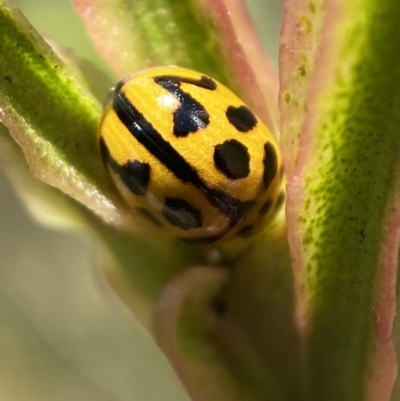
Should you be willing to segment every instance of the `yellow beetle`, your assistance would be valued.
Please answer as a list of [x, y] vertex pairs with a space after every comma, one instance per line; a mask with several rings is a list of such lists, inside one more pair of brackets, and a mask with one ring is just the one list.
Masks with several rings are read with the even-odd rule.
[[274, 138], [267, 128], [239, 98], [217, 81], [198, 72], [178, 67], [169, 66], [148, 69], [123, 79], [111, 91], [106, 102], [99, 132], [99, 140], [102, 157], [124, 199], [153, 225], [188, 243], [201, 244], [220, 243], [236, 237], [247, 237], [256, 233], [270, 221], [276, 208], [283, 203], [281, 156]]

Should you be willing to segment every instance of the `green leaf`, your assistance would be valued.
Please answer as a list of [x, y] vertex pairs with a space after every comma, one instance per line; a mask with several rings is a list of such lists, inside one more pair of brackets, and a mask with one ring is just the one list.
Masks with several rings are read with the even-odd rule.
[[[399, 231], [398, 192], [400, 136], [400, 41], [394, 35], [400, 23], [400, 3], [395, 0], [358, 0], [350, 1], [329, 2], [314, 73], [307, 98], [307, 114], [296, 128], [301, 134], [298, 157], [294, 169], [289, 176], [287, 209], [289, 232], [297, 292], [297, 323], [302, 337], [309, 394], [308, 400], [388, 400], [395, 374], [395, 370], [391, 330], [394, 314], [395, 288]], [[294, 54], [305, 49], [295, 41], [290, 51]], [[299, 25], [302, 20], [301, 13], [297, 15]]]
[[6, 128], [0, 124], [0, 165], [2, 170], [8, 177], [19, 197], [23, 200], [25, 205], [29, 211], [40, 223], [59, 230], [64, 229], [86, 229], [86, 225], [82, 216], [82, 210], [78, 203], [55, 188], [45, 184], [40, 180], [34, 177], [29, 170], [25, 160], [21, 149], [12, 138]]
[[116, 224], [135, 227], [127, 213], [123, 213], [120, 200], [116, 197], [114, 188], [110, 178], [102, 164], [97, 145], [97, 127], [100, 116], [100, 106], [81, 81], [73, 76], [61, 60], [44, 41], [15, 6], [3, 1], [0, 5], [0, 36], [1, 40], [0, 65], [0, 119], [23, 149], [29, 165], [35, 176], [63, 191], [84, 204], [108, 221], [112, 221]]
[[96, 64], [91, 61], [81, 57], [72, 49], [61, 46], [49, 38], [45, 38], [52, 48], [82, 85], [88, 88], [95, 97], [102, 103], [103, 103], [106, 96], [114, 84], [112, 77], [100, 68], [98, 68]]

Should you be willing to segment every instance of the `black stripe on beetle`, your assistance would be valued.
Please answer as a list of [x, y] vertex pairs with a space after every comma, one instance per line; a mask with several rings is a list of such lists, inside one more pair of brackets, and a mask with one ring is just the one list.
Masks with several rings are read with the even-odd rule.
[[189, 83], [210, 90], [214, 89], [215, 82], [207, 77], [203, 77], [199, 80], [191, 79], [183, 79], [182, 77], [168, 76], [158, 76], [154, 78], [155, 83], [161, 86], [179, 100], [179, 105], [173, 114], [173, 121], [174, 125], [173, 132], [176, 137], [185, 137], [190, 133], [194, 133], [207, 127], [210, 122], [210, 118], [209, 114], [203, 105], [195, 99], [188, 93], [182, 90], [180, 87], [181, 82]]
[[118, 92], [115, 96], [113, 106], [115, 112], [120, 120], [134, 137], [141, 144], [169, 170], [178, 178], [184, 182], [189, 182], [204, 193], [212, 205], [222, 212], [222, 214], [228, 218], [231, 226], [234, 226], [243, 214], [243, 209], [247, 207], [247, 203], [234, 198], [224, 191], [210, 188], [202, 181], [195, 168], [191, 166], [175, 148], [167, 141], [161, 135], [130, 102], [124, 93]]
[[121, 80], [113, 87], [109, 91], [103, 104], [103, 109], [107, 109], [109, 107], [113, 105], [114, 98], [116, 93], [118, 93], [121, 89], [131, 78], [131, 76], [127, 76]]
[[243, 105], [239, 106], [240, 107], [229, 106], [226, 111], [226, 115], [228, 120], [238, 131], [243, 132], [248, 132], [254, 128], [257, 123], [257, 119], [250, 109]]
[[207, 90], [216, 90], [217, 86], [216, 82], [212, 78], [203, 75], [200, 79], [186, 77], [173, 75], [160, 75], [154, 78], [155, 82], [158, 83], [157, 81], [168, 80], [173, 81], [179, 87], [181, 83], [185, 83], [200, 87]]
[[247, 147], [240, 142], [234, 139], [228, 140], [221, 144], [216, 145], [214, 149], [214, 162], [217, 168], [227, 177], [233, 179], [246, 178], [250, 172], [250, 156]]
[[277, 154], [275, 148], [272, 143], [266, 142], [264, 146], [264, 157], [263, 162], [264, 166], [263, 179], [265, 187], [268, 188], [271, 183], [275, 177], [277, 173]]

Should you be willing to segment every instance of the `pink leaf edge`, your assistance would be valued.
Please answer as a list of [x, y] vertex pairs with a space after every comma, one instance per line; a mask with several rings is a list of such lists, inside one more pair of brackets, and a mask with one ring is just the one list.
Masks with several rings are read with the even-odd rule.
[[278, 136], [278, 116], [277, 99], [279, 82], [271, 61], [266, 55], [253, 24], [241, 0], [197, 0], [202, 11], [212, 19], [214, 25], [218, 27], [219, 39], [224, 56], [229, 62], [230, 72], [237, 86], [241, 89], [241, 93], [246, 101], [274, 134]]
[[178, 276], [165, 287], [160, 296], [154, 314], [154, 333], [157, 341], [160, 347], [166, 355], [185, 386], [188, 393], [193, 401], [206, 401], [207, 399], [188, 366], [188, 359], [191, 356], [186, 356], [182, 350], [180, 344], [181, 339], [178, 335], [178, 328], [180, 316], [184, 308], [185, 301], [195, 292], [200, 288], [216, 284], [221, 287], [227, 278], [227, 272], [224, 270], [200, 266], [190, 268]]
[[367, 401], [382, 401], [389, 400], [391, 393], [397, 374], [397, 361], [392, 336], [393, 324], [396, 311], [396, 289], [398, 262], [398, 252], [400, 241], [400, 182], [398, 182], [397, 188], [397, 192], [389, 218], [384, 243], [383, 241], [379, 267], [380, 273], [380, 279], [378, 287], [378, 291], [379, 297], [375, 313], [375, 329], [377, 341], [376, 358], [376, 362], [373, 367], [373, 372], [371, 380], [367, 385]]

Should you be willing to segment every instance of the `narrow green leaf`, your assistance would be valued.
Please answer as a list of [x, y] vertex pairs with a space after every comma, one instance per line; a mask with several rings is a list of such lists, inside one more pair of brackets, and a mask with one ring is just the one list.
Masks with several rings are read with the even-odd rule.
[[57, 187], [81, 202], [108, 221], [112, 221], [116, 224], [135, 227], [128, 214], [123, 212], [120, 200], [116, 197], [114, 188], [110, 178], [102, 164], [97, 145], [97, 128], [100, 115], [100, 106], [80, 80], [75, 78], [15, 6], [3, 0], [0, 5], [0, 118], [23, 149], [33, 174], [47, 183]]
[[108, 74], [91, 61], [81, 57], [72, 48], [61, 46], [49, 38], [45, 38], [46, 42], [50, 44], [53, 50], [62, 60], [71, 72], [73, 73], [77, 80], [79, 79], [83, 86], [87, 87], [102, 104], [108, 93], [114, 84], [114, 81], [110, 74]]
[[290, 242], [296, 276], [298, 326], [303, 335], [309, 390], [309, 400], [388, 400], [395, 373], [391, 335], [394, 307], [399, 225], [396, 198], [398, 187], [400, 136], [400, 42], [395, 35], [400, 23], [400, 3], [396, 0], [328, 1], [325, 24], [315, 71], [308, 96], [307, 113], [300, 141], [300, 151], [295, 168], [289, 178], [287, 207]]
[[42, 181], [33, 176], [29, 170], [21, 149], [13, 139], [5, 127], [0, 123], [0, 165], [2, 170], [9, 179], [18, 195], [23, 201], [25, 205], [30, 212], [40, 223], [59, 230], [64, 229], [70, 230], [78, 229], [82, 229], [86, 227], [82, 218], [81, 209], [76, 207], [78, 204], [71, 198], [52, 186], [47, 185]]

